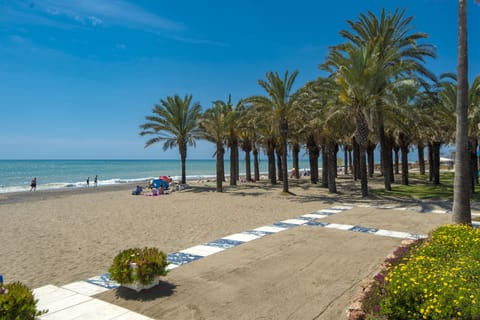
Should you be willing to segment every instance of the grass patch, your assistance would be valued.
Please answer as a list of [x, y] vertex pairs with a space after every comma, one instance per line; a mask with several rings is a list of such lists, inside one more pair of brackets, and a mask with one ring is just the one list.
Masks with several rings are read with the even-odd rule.
[[[454, 183], [454, 172], [442, 172], [440, 178], [440, 185], [433, 185], [428, 179], [428, 175], [421, 175], [417, 173], [413, 173], [409, 175], [409, 180], [410, 184], [408, 186], [400, 185], [392, 185], [392, 191], [387, 191], [383, 189], [375, 189], [371, 190], [371, 193], [376, 196], [383, 197], [395, 197], [399, 198], [423, 200], [429, 199], [434, 200], [446, 200], [453, 201]], [[476, 191], [471, 200], [480, 201], [480, 192]], [[398, 182], [401, 179], [397, 179]]]

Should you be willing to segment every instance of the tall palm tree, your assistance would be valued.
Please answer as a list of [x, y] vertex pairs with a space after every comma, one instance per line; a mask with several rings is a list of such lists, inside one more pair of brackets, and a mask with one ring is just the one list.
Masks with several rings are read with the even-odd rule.
[[375, 104], [376, 112], [376, 121], [380, 146], [385, 189], [391, 191], [390, 166], [391, 150], [388, 145], [385, 133], [383, 105], [381, 99], [389, 82], [394, 78], [401, 76], [411, 77], [415, 73], [433, 78], [432, 74], [424, 68], [423, 64], [425, 57], [435, 57], [435, 51], [432, 45], [418, 43], [429, 36], [419, 32], [412, 33], [413, 28], [411, 24], [413, 17], [405, 17], [405, 10], [397, 10], [392, 14], [387, 14], [383, 8], [379, 18], [369, 11], [367, 15], [361, 14], [358, 21], [347, 21], [353, 31], [344, 30], [339, 33], [350, 42], [359, 47], [377, 47], [377, 62], [379, 66], [378, 70], [382, 70], [381, 78], [378, 79], [375, 95], [377, 96]]
[[227, 135], [227, 144], [230, 149], [230, 186], [236, 186], [238, 178], [239, 172], [239, 152], [238, 150], [240, 141], [238, 123], [240, 116], [240, 107], [242, 102], [240, 101], [234, 106], [232, 103], [231, 95], [230, 94], [226, 102], [219, 100], [218, 103], [220, 103], [226, 111]]
[[204, 138], [216, 145], [216, 192], [223, 192], [224, 164], [224, 156], [225, 150], [224, 146], [226, 137], [228, 133], [227, 112], [228, 112], [224, 104], [219, 101], [215, 101], [212, 107], [206, 110], [203, 115], [200, 122], [202, 128], [204, 132]]
[[470, 189], [470, 176], [467, 129], [468, 131], [468, 62], [467, 39], [467, 5], [466, 0], [459, 0], [458, 5], [458, 65], [457, 69], [458, 79], [457, 100], [456, 104], [457, 118], [456, 137], [455, 141], [456, 147], [454, 192], [452, 222], [456, 224], [471, 224]]
[[298, 73], [297, 69], [289, 75], [287, 70], [282, 78], [277, 72], [268, 72], [266, 75], [266, 80], [259, 80], [258, 83], [266, 92], [268, 96], [260, 96], [250, 97], [248, 100], [252, 102], [256, 102], [266, 106], [272, 106], [272, 113], [277, 124], [281, 142], [282, 162], [283, 192], [288, 192], [288, 178], [287, 157], [287, 148], [288, 126], [289, 119], [295, 110], [294, 105], [300, 95], [300, 89], [293, 93], [293, 85]]
[[358, 47], [346, 42], [344, 46], [332, 48], [325, 62], [321, 67], [326, 71], [331, 72], [331, 76], [340, 87], [339, 101], [345, 105], [350, 107], [352, 111], [352, 116], [355, 120], [356, 125], [355, 138], [360, 148], [359, 159], [362, 197], [368, 196], [368, 187], [366, 161], [366, 151], [370, 129], [368, 123], [369, 106], [371, 106], [376, 97], [378, 81], [382, 79], [380, 67], [376, 60], [378, 54], [377, 48], [365, 47]]
[[165, 100], [161, 99], [160, 104], [156, 104], [152, 111], [153, 115], [144, 117], [148, 121], [140, 126], [141, 131], [140, 136], [151, 135], [155, 135], [145, 143], [145, 148], [159, 142], [164, 141], [163, 148], [164, 151], [170, 148], [178, 147], [180, 153], [182, 174], [181, 183], [186, 184], [186, 168], [187, 146], [195, 146], [196, 139], [201, 137], [201, 131], [199, 128], [199, 119], [201, 112], [201, 107], [199, 103], [192, 103], [192, 95], [187, 95], [182, 99], [180, 96], [176, 95], [172, 97], [168, 96]]

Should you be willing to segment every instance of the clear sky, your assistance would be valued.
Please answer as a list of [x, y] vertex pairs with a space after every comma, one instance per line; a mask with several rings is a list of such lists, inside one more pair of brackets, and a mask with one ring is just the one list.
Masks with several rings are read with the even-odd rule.
[[[317, 66], [323, 62], [329, 46], [342, 42], [339, 31], [347, 28], [346, 19], [356, 20], [359, 14], [369, 10], [378, 14], [382, 7], [392, 11], [396, 8], [406, 8], [407, 16], [414, 16], [415, 30], [430, 34], [429, 42], [437, 46], [438, 59], [427, 62], [427, 67], [437, 74], [456, 71], [457, 47], [457, 0], [355, 0], [333, 1], [305, 0], [290, 1], [278, 0], [206, 1], [92, 0], [0, 0], [0, 159], [179, 159], [178, 150], [163, 152], [160, 144], [144, 149], [145, 137], [139, 137], [139, 128], [156, 103], [165, 96], [190, 94], [206, 109], [217, 99], [226, 100], [230, 93], [235, 102], [244, 97], [263, 93], [257, 82], [269, 71], [300, 70], [295, 84], [299, 87], [321, 75]], [[480, 74], [480, 6], [468, 0], [470, 78]], [[196, 149], [189, 148], [188, 159], [211, 159], [215, 147], [207, 142], [199, 142]]]

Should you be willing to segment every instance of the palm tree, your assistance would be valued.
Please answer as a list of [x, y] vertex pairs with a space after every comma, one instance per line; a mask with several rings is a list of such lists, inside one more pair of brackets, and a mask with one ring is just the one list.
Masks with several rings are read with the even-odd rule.
[[224, 164], [224, 154], [225, 152], [224, 145], [228, 130], [227, 131], [228, 124], [226, 120], [227, 110], [224, 104], [220, 101], [215, 101], [212, 107], [204, 112], [200, 122], [202, 128], [204, 132], [204, 138], [216, 145], [216, 192], [223, 192]]
[[458, 65], [457, 69], [458, 79], [457, 99], [456, 104], [457, 118], [456, 137], [455, 141], [456, 147], [455, 169], [454, 192], [452, 222], [456, 224], [471, 224], [470, 189], [470, 175], [467, 131], [468, 127], [468, 62], [467, 39], [467, 5], [466, 0], [459, 0], [458, 4]]
[[332, 48], [325, 63], [320, 67], [325, 70], [331, 72], [331, 76], [340, 87], [339, 101], [345, 105], [350, 107], [352, 111], [352, 116], [355, 120], [356, 127], [355, 134], [355, 139], [360, 148], [359, 159], [362, 197], [368, 196], [368, 187], [366, 161], [366, 151], [370, 129], [367, 121], [369, 112], [368, 108], [376, 98], [377, 88], [379, 79], [383, 79], [380, 75], [382, 74], [376, 59], [378, 53], [375, 48], [365, 47], [357, 47], [347, 42], [344, 46]]
[[292, 92], [294, 83], [299, 71], [295, 71], [290, 74], [287, 70], [282, 79], [277, 72], [268, 72], [266, 75], [267, 80], [259, 80], [258, 83], [266, 92], [268, 97], [262, 96], [256, 96], [246, 99], [251, 102], [256, 102], [266, 106], [271, 106], [274, 119], [277, 123], [281, 144], [280, 149], [282, 153], [282, 161], [283, 192], [288, 193], [288, 178], [287, 157], [287, 148], [288, 126], [289, 119], [295, 110], [294, 105], [300, 94], [300, 90]]
[[231, 98], [230, 94], [226, 103], [220, 100], [216, 103], [220, 103], [226, 111], [227, 135], [227, 144], [230, 149], [230, 186], [237, 186], [237, 181], [239, 177], [239, 154], [238, 150], [240, 141], [238, 123], [240, 116], [239, 112], [241, 105], [241, 101], [237, 103], [237, 105], [233, 106]]
[[155, 135], [145, 143], [145, 148], [164, 140], [163, 151], [178, 146], [181, 160], [181, 166], [182, 174], [181, 183], [186, 184], [186, 168], [187, 146], [195, 146], [195, 140], [201, 137], [201, 132], [199, 128], [199, 117], [201, 113], [201, 107], [199, 103], [192, 104], [192, 95], [186, 95], [183, 99], [177, 95], [165, 98], [166, 100], [161, 99], [160, 104], [156, 104], [152, 111], [153, 115], [145, 117], [148, 122], [140, 125], [141, 131], [140, 136], [151, 135]]
[[390, 168], [391, 150], [388, 145], [385, 133], [383, 105], [381, 99], [385, 94], [385, 90], [390, 80], [399, 76], [411, 77], [415, 73], [433, 78], [432, 74], [423, 67], [424, 57], [435, 57], [434, 47], [428, 44], [419, 44], [420, 40], [427, 38], [426, 34], [418, 32], [412, 33], [411, 21], [414, 17], [405, 17], [405, 10], [397, 10], [392, 14], [386, 14], [383, 8], [379, 19], [370, 11], [367, 15], [361, 14], [357, 22], [347, 21], [353, 31], [344, 30], [339, 33], [351, 43], [359, 47], [376, 47], [376, 56], [378, 68], [382, 73], [377, 80], [375, 109], [376, 113], [376, 121], [380, 146], [385, 189], [391, 191]]

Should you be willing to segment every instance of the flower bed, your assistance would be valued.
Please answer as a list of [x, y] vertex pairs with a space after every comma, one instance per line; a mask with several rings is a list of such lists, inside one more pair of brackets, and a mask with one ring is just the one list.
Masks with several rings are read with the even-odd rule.
[[478, 302], [480, 298], [480, 246], [480, 230], [465, 226], [448, 226], [437, 228], [424, 243], [417, 242], [403, 245], [395, 250], [394, 255], [386, 260], [379, 272], [363, 289], [350, 308], [350, 319], [426, 319], [430, 320], [451, 319], [480, 319], [480, 306]]

